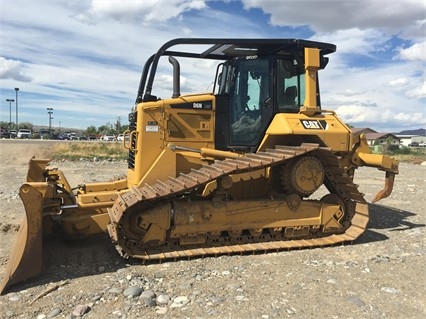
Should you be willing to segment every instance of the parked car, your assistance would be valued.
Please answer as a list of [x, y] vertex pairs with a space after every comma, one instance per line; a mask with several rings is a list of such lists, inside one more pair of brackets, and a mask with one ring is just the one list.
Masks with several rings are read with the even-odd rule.
[[10, 135], [10, 138], [16, 138], [17, 136], [17, 131], [15, 130], [11, 130], [9, 131]]
[[419, 147], [419, 143], [417, 142], [411, 142], [411, 143], [407, 145], [410, 147]]
[[50, 133], [48, 129], [40, 129], [38, 133], [38, 137], [36, 132], [35, 134], [34, 132], [33, 136], [34, 138], [38, 138], [39, 137], [41, 139], [49, 139], [53, 137]]
[[426, 147], [426, 143], [422, 143], [424, 142], [418, 144], [420, 145], [417, 146], [422, 147]]
[[27, 129], [20, 129], [17, 134], [17, 138], [21, 138], [22, 139], [26, 138], [27, 139], [32, 137], [32, 133], [31, 130]]
[[57, 138], [59, 140], [69, 140], [69, 138], [68, 134], [64, 133], [62, 133], [58, 135]]
[[8, 132], [8, 131], [4, 129], [0, 129], [0, 138], [10, 138], [10, 132]]
[[113, 135], [111, 134], [107, 134], [103, 136], [102, 139], [104, 141], [116, 141], [116, 137]]
[[128, 134], [123, 135], [125, 134], [119, 134], [117, 137], [117, 141], [123, 141], [125, 139], [127, 141], [131, 140], [130, 139], [130, 135]]
[[72, 132], [68, 133], [67, 134], [69, 138], [69, 140], [78, 140], [78, 137], [76, 133]]

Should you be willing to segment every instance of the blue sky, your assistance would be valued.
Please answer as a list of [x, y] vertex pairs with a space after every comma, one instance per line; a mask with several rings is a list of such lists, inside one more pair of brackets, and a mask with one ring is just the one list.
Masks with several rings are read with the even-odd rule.
[[[335, 43], [338, 51], [331, 55], [327, 68], [320, 73], [323, 108], [336, 111], [345, 122], [358, 127], [370, 127], [383, 132], [395, 132], [405, 129], [426, 127], [425, 105], [426, 97], [425, 71], [426, 49], [426, 6], [424, 0], [330, 0], [326, 1], [306, 0], [243, 0], [239, 1], [177, 0], [0, 0], [0, 121], [9, 121], [9, 104], [5, 99], [15, 99], [15, 86], [20, 88], [18, 98], [19, 120], [39, 125], [48, 125], [47, 107], [54, 108], [52, 126], [84, 129], [91, 125], [99, 126], [116, 121], [120, 117], [125, 124], [129, 111], [134, 104], [141, 72], [146, 59], [168, 40], [179, 37], [300, 38]], [[214, 78], [214, 64], [188, 64], [182, 67], [182, 93], [205, 92]], [[152, 94], [164, 97], [171, 96], [171, 66], [161, 65]], [[15, 118], [15, 103], [12, 107], [12, 122]]]

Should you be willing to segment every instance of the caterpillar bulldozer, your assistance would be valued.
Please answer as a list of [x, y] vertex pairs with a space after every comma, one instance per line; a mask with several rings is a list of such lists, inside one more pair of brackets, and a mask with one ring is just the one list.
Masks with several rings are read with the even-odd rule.
[[[50, 244], [44, 235], [59, 233], [67, 239], [82, 238], [106, 232], [122, 257], [146, 260], [157, 260], [286, 250], [294, 248], [319, 247], [354, 241], [364, 232], [368, 221], [368, 204], [353, 181], [355, 170], [362, 166], [375, 167], [385, 172], [384, 188], [378, 192], [373, 202], [391, 195], [398, 163], [394, 158], [371, 153], [364, 135], [355, 135], [338, 117], [335, 112], [321, 108], [318, 72], [326, 67], [329, 55], [337, 49], [333, 44], [296, 39], [246, 39], [178, 38], [166, 43], [148, 59], [143, 69], [135, 104], [129, 115], [129, 128], [125, 133], [123, 145], [128, 151], [128, 178], [109, 182], [85, 184], [73, 188], [59, 169], [50, 167], [47, 159], [31, 159], [26, 182], [19, 189], [26, 213], [1, 282], [0, 292], [4, 292], [7, 287], [35, 276], [42, 271], [42, 246]], [[179, 60], [191, 61], [193, 68], [200, 59], [215, 62], [212, 90], [204, 93], [181, 95]], [[159, 62], [169, 59], [173, 76], [173, 87], [170, 98], [160, 99], [152, 93]], [[325, 195], [316, 196], [320, 188], [325, 189]]]

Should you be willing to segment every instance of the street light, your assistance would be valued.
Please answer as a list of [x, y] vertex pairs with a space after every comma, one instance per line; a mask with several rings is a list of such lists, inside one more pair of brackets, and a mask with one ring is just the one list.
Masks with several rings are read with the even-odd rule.
[[51, 138], [51, 121], [53, 118], [52, 116], [53, 112], [53, 108], [47, 108], [47, 109], [49, 116], [49, 138]]
[[18, 130], [18, 94], [19, 88], [15, 88], [16, 94], [16, 105], [15, 103], [16, 107], [16, 130]]
[[6, 99], [7, 102], [9, 102], [10, 114], [9, 126], [9, 130], [10, 132], [12, 122], [11, 121], [11, 103], [15, 101], [14, 99]]

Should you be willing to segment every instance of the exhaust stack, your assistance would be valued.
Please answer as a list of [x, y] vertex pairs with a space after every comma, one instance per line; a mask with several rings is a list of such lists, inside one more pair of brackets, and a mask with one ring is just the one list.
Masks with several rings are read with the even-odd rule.
[[179, 63], [175, 57], [169, 56], [168, 60], [173, 66], [173, 93], [172, 98], [176, 98], [180, 96], [180, 67]]

